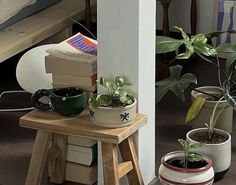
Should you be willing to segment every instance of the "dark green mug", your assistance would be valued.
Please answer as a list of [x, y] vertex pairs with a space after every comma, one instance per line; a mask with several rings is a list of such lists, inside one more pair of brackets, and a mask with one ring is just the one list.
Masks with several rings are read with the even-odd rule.
[[[45, 111], [46, 110], [52, 109], [59, 114], [65, 116], [76, 116], [80, 114], [83, 111], [87, 104], [86, 93], [82, 89], [74, 87], [70, 87], [68, 88], [45, 89], [41, 89], [35, 92], [32, 96], [32, 103], [35, 108]], [[50, 101], [49, 103], [44, 103], [39, 100], [44, 96], [49, 97]]]

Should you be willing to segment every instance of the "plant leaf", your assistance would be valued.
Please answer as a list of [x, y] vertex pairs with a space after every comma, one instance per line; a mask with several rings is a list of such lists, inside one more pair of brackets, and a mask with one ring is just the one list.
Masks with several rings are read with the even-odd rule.
[[99, 84], [108, 89], [111, 89], [112, 87], [112, 82], [105, 78], [106, 77], [101, 77], [99, 83]]
[[[236, 52], [234, 53], [228, 58], [227, 58], [225, 66], [226, 72], [229, 73], [230, 69], [230, 68], [236, 61]], [[235, 70], [234, 68], [233, 70]]]
[[188, 87], [190, 83], [195, 83], [197, 82], [196, 77], [192, 74], [191, 73], [185, 74], [181, 77], [180, 75], [181, 75], [182, 66], [178, 65], [177, 65], [170, 67], [170, 77], [166, 79], [156, 82], [156, 102], [158, 103], [162, 98], [168, 91], [171, 91], [178, 97], [183, 101], [185, 100], [184, 94], [184, 90]]
[[230, 43], [223, 43], [219, 45], [216, 49], [218, 53], [234, 53], [236, 50], [236, 45], [228, 44]]
[[182, 35], [182, 37], [185, 39], [183, 40], [189, 41], [190, 39], [188, 35], [183, 31], [183, 29], [177, 26], [174, 26], [174, 28], [180, 31]]
[[186, 123], [191, 121], [198, 116], [201, 109], [206, 100], [206, 98], [201, 97], [197, 97], [195, 101], [193, 102], [188, 111], [187, 114], [185, 121]]
[[156, 52], [157, 54], [170, 52], [173, 51], [177, 50], [184, 42], [184, 40], [179, 40], [168, 37], [162, 36], [157, 36], [156, 39]]
[[216, 49], [209, 45], [208, 44], [198, 43], [199, 44], [194, 44], [194, 51], [202, 54], [206, 56], [213, 56], [217, 54], [217, 53]]
[[112, 102], [112, 96], [111, 95], [103, 94], [101, 95], [99, 95], [97, 99], [97, 102], [98, 100], [100, 102], [100, 106], [105, 106], [105, 107], [109, 106]]
[[203, 146], [203, 143], [195, 143], [190, 145], [190, 149], [198, 148], [199, 147]]
[[131, 82], [130, 84], [126, 78], [121, 76], [117, 76], [115, 79], [115, 82], [118, 87], [122, 87], [126, 85], [131, 85]]

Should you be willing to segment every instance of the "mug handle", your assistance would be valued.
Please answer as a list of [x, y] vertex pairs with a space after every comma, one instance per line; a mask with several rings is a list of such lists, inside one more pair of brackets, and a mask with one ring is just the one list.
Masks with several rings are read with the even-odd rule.
[[48, 110], [52, 108], [51, 104], [49, 102], [48, 104], [40, 102], [39, 99], [45, 96], [48, 97], [49, 97], [50, 93], [51, 93], [50, 90], [45, 89], [41, 89], [37, 91], [32, 95], [31, 99], [32, 105], [36, 108], [41, 110], [44, 111]]

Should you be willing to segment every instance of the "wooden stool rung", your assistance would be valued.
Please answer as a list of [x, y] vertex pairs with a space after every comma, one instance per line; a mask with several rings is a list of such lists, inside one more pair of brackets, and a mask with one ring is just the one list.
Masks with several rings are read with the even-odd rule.
[[131, 161], [126, 161], [128, 162], [123, 162], [119, 164], [118, 169], [118, 174], [119, 180], [121, 178], [133, 169], [133, 165]]

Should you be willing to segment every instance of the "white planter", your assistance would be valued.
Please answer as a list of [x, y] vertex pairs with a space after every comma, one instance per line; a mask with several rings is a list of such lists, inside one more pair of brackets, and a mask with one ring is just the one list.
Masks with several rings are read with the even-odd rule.
[[91, 111], [91, 121], [95, 124], [104, 127], [112, 128], [121, 127], [127, 126], [132, 124], [135, 120], [136, 112], [136, 108], [137, 100], [135, 99], [134, 103], [125, 107], [109, 108], [111, 107], [99, 107], [92, 110]]
[[206, 156], [203, 155], [203, 159], [207, 162], [206, 166], [199, 168], [181, 168], [173, 166], [167, 163], [166, 161], [170, 159], [182, 157], [185, 155], [182, 151], [177, 151], [166, 154], [162, 159], [161, 164], [159, 168], [159, 179], [162, 185], [183, 184], [200, 185], [198, 184], [205, 185], [209, 185], [213, 184], [214, 178], [214, 171], [212, 167], [212, 163], [211, 159]]
[[[215, 129], [215, 132], [221, 134], [227, 138], [227, 141], [217, 144], [204, 144], [204, 145], [193, 150], [193, 151], [197, 152], [202, 153], [208, 156], [212, 159], [213, 163], [213, 167], [216, 174], [215, 177], [217, 179], [223, 178], [223, 177], [229, 168], [231, 164], [231, 138], [230, 134], [224, 131], [219, 129]], [[193, 143], [198, 143], [198, 142], [191, 139], [191, 135], [192, 135], [197, 132], [203, 132], [207, 130], [207, 128], [197, 128], [199, 129], [194, 129], [188, 132], [186, 136], [187, 140], [188, 140]]]
[[[223, 100], [221, 104], [220, 103], [217, 109], [218, 110], [224, 106], [226, 103], [226, 106], [224, 110], [223, 110], [216, 123], [216, 128], [218, 128], [227, 132], [230, 133], [232, 132], [233, 112], [233, 107], [225, 100]], [[199, 128], [204, 127], [205, 122], [206, 123], [209, 123], [210, 116], [217, 102], [218, 101], [213, 101], [207, 100], [204, 104], [201, 110], [199, 115], [192, 121], [192, 124], [193, 128]], [[223, 93], [223, 89], [219, 87], [215, 86], [203, 86], [196, 89], [215, 95], [222, 95]], [[191, 92], [192, 100], [195, 100], [197, 97], [202, 96], [206, 97], [208, 95], [205, 95], [194, 90]]]

